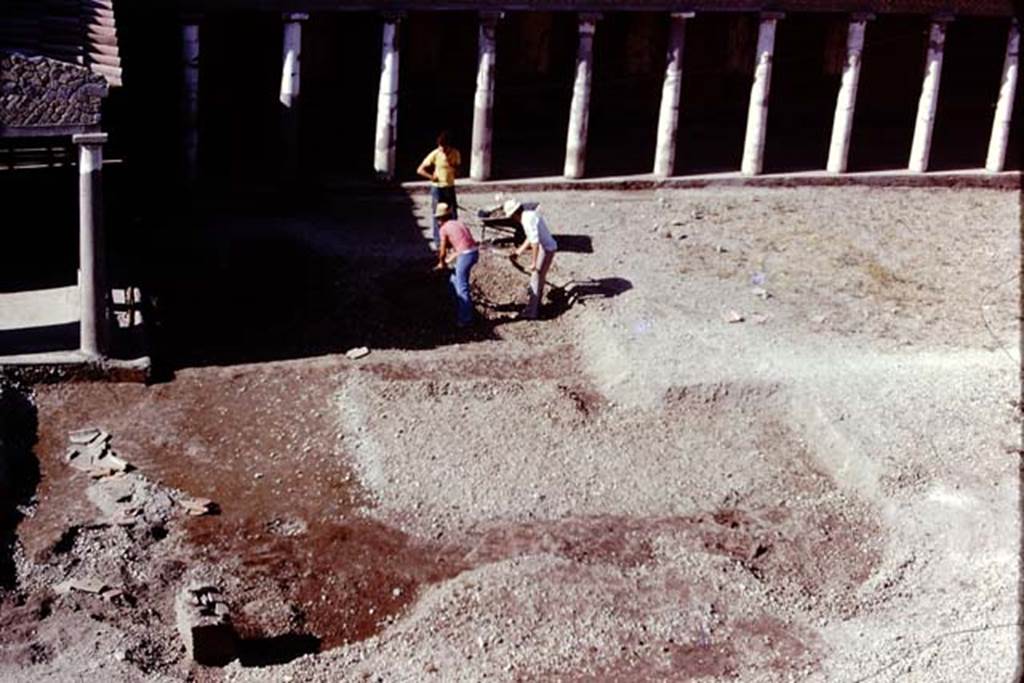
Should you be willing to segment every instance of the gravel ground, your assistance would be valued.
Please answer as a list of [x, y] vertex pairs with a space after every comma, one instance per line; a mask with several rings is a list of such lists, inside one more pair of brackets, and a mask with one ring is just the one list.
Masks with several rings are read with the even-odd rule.
[[[411, 207], [349, 212], [259, 222], [339, 265], [337, 308], [317, 308], [319, 330], [363, 312], [340, 336], [372, 346], [371, 355], [356, 362], [335, 354], [298, 360], [181, 370], [172, 383], [151, 387], [76, 384], [37, 388], [41, 481], [33, 514], [19, 525], [17, 585], [7, 590], [0, 648], [0, 679], [71, 679], [87, 673], [119, 681], [159, 676], [205, 680], [577, 680], [922, 681], [1011, 680], [1017, 651], [1020, 421], [1019, 354], [1019, 200], [1015, 193], [978, 190], [819, 188], [550, 193], [534, 194], [563, 246], [550, 275], [554, 289], [545, 321], [512, 322], [526, 280], [498, 250], [485, 249], [473, 276], [482, 324], [464, 337], [446, 329], [450, 310], [417, 235], [401, 233], [387, 217]], [[87, 484], [59, 461], [68, 428], [101, 425], [158, 490], [210, 497], [222, 507], [220, 516], [161, 519], [163, 533], [98, 525]], [[184, 577], [199, 567], [214, 574], [227, 590], [248, 653], [221, 671], [190, 667], [176, 644], [168, 605]], [[118, 564], [132, 604], [97, 606], [98, 597], [49, 595], [47, 588], [88, 566], [86, 551]], [[418, 196], [411, 206], [426, 235], [428, 203]]]

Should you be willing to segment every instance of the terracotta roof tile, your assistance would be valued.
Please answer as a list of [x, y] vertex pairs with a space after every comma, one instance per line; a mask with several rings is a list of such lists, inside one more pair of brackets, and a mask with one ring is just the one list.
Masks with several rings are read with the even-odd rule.
[[93, 72], [103, 76], [111, 86], [121, 86], [121, 69], [113, 4], [113, 0], [4, 0], [0, 5], [0, 49], [31, 55], [39, 55], [62, 61], [89, 67]]

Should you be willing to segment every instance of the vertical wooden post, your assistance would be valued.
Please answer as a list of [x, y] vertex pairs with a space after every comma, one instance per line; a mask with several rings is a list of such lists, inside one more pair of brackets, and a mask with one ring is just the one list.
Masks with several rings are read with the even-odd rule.
[[920, 173], [926, 171], [928, 167], [941, 77], [946, 29], [946, 24], [953, 20], [951, 15], [934, 16], [931, 21], [925, 69], [914, 132], [909, 164], [909, 171]]
[[680, 101], [681, 93], [682, 65], [685, 35], [686, 20], [694, 16], [694, 12], [680, 12], [670, 14], [670, 29], [658, 124], [654, 166], [653, 172], [657, 176], [666, 177], [674, 174]]
[[79, 281], [80, 307], [80, 350], [88, 356], [102, 356], [106, 350], [106, 281], [104, 251], [102, 168], [103, 159], [102, 148], [107, 139], [107, 133], [78, 134], [72, 138], [79, 150]]
[[1018, 76], [1019, 26], [1017, 19], [1013, 19], [1009, 29], [1006, 52], [1004, 61], [1000, 91], [996, 107], [986, 161], [986, 171], [995, 173], [1004, 170], [1011, 121], [1016, 93]]
[[849, 150], [861, 65], [861, 60], [864, 43], [866, 24], [874, 16], [867, 14], [854, 14], [850, 19], [847, 33], [846, 56], [834, 116], [827, 166], [827, 170], [832, 173], [843, 173], [847, 171]]
[[399, 60], [398, 27], [402, 15], [395, 13], [384, 14], [382, 34], [381, 69], [378, 97], [375, 142], [374, 167], [379, 177], [385, 180], [392, 180], [395, 176], [397, 129], [399, 75]]
[[744, 175], [756, 175], [762, 172], [771, 77], [776, 26], [777, 21], [785, 15], [777, 12], [765, 12], [760, 15], [760, 19], [754, 76], [750, 98], [741, 170]]
[[474, 104], [471, 151], [470, 176], [473, 180], [487, 180], [491, 174], [493, 119], [496, 55], [496, 25], [502, 14], [498, 12], [481, 12], [478, 36], [478, 66]]
[[579, 14], [578, 45], [576, 67], [567, 138], [566, 157], [564, 167], [564, 175], [568, 178], [581, 178], [585, 171], [586, 151], [592, 71], [593, 38], [600, 15], [591, 13]]

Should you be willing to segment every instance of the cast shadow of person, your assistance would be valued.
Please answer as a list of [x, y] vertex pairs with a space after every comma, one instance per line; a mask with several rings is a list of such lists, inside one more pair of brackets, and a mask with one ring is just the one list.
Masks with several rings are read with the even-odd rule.
[[[619, 277], [605, 277], [580, 280], [573, 280], [563, 283], [550, 282], [545, 296], [547, 301], [540, 309], [540, 319], [545, 320], [556, 319], [575, 306], [584, 306], [591, 302], [610, 299], [632, 289], [633, 285], [629, 280]], [[490, 309], [497, 313], [515, 313], [522, 309], [522, 303], [512, 302], [490, 305]], [[492, 321], [490, 325], [495, 326], [512, 322], [514, 317]]]

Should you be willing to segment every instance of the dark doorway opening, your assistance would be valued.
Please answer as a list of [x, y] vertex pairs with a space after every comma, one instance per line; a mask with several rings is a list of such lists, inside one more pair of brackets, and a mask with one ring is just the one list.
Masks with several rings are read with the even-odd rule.
[[[209, 180], [225, 182], [230, 186], [274, 186], [280, 181], [283, 158], [282, 112], [278, 101], [281, 71], [282, 19], [277, 13], [233, 12], [205, 16], [201, 31], [200, 72], [200, 155], [202, 167]], [[255, 46], [241, 50], [240, 46]]]
[[827, 15], [793, 13], [778, 21], [775, 44], [766, 137], [764, 171], [769, 172], [787, 172], [823, 169], [826, 165], [833, 113], [844, 59], [847, 21], [845, 16], [832, 17]]
[[562, 174], [565, 156], [565, 143], [577, 45], [578, 22], [575, 13], [509, 13], [498, 23], [493, 149], [493, 173], [498, 178], [551, 176]]
[[[22, 168], [0, 172], [0, 193], [3, 216], [4, 248], [0, 250], [0, 293], [60, 287], [75, 285], [78, 265], [78, 168], [68, 166], [63, 168]], [[61, 140], [39, 140], [38, 145], [60, 144]], [[21, 143], [24, 147], [30, 143], [24, 139]]]
[[373, 178], [373, 165], [376, 107], [379, 82], [382, 23], [379, 14], [338, 12], [317, 14], [303, 24], [302, 73], [300, 104], [300, 172], [307, 177], [365, 181]]
[[947, 24], [943, 64], [930, 159], [929, 170], [942, 170], [980, 168], [984, 166], [1001, 79], [1005, 53], [1008, 23], [1005, 19], [971, 18], [964, 17]]
[[918, 102], [921, 91], [925, 50], [927, 46], [928, 22], [926, 16], [880, 15], [867, 24], [860, 79], [849, 152], [849, 171], [866, 171], [903, 169], [908, 167]]
[[683, 62], [682, 88], [675, 174], [683, 174], [737, 171], [740, 166], [757, 37], [758, 24], [755, 16], [714, 13], [699, 13], [687, 22]]
[[586, 176], [635, 174], [652, 172], [668, 25], [668, 15], [659, 13], [636, 12], [611, 14], [598, 22], [594, 42], [593, 86], [587, 150]]
[[421, 161], [435, 147], [438, 133], [442, 130], [449, 130], [451, 143], [460, 151], [462, 158], [461, 176], [468, 175], [473, 103], [477, 58], [478, 17], [474, 12], [413, 12], [402, 20], [399, 29], [400, 52], [397, 132], [396, 177], [401, 180], [417, 179], [415, 171]]

